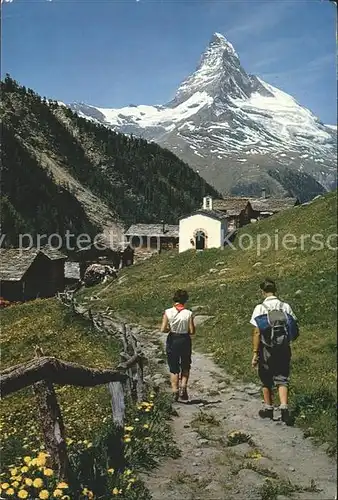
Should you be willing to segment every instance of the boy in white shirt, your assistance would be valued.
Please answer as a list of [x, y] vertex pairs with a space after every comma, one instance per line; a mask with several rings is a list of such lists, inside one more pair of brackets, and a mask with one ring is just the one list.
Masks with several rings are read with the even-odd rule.
[[[281, 301], [276, 297], [276, 286], [275, 282], [267, 278], [260, 286], [264, 299], [263, 303], [256, 306], [253, 312], [250, 322], [254, 327], [253, 334], [253, 352], [252, 365], [255, 369], [258, 365], [258, 373], [263, 386], [263, 394], [265, 406], [259, 413], [260, 417], [265, 418], [273, 419], [273, 407], [272, 390], [274, 386], [277, 386], [279, 395], [282, 420], [289, 425], [293, 424], [289, 413], [288, 404], [288, 389], [291, 359], [291, 351], [290, 342], [299, 336], [298, 329], [297, 320], [289, 304]], [[290, 335], [290, 330], [294, 331], [293, 335]]]

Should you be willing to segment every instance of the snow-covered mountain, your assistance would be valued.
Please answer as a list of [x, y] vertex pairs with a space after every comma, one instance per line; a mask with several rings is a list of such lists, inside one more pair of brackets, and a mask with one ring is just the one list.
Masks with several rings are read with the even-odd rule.
[[215, 33], [202, 56], [196, 71], [180, 85], [173, 100], [162, 106], [130, 106], [118, 109], [101, 108], [80, 103], [71, 104], [71, 108], [81, 116], [100, 122], [121, 132], [138, 136], [154, 141], [169, 149], [188, 163], [220, 191], [237, 194], [259, 194], [263, 186], [275, 194], [296, 194], [305, 200], [336, 185], [337, 128], [326, 126], [309, 110], [299, 104], [294, 98], [257, 77], [246, 73], [233, 46], [221, 34]]

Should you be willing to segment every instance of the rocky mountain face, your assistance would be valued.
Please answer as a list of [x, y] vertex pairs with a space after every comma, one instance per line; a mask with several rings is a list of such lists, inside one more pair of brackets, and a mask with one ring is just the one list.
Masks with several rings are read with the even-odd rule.
[[337, 130], [324, 124], [306, 108], [297, 103], [294, 98], [257, 77], [246, 73], [234, 48], [222, 35], [215, 33], [202, 56], [196, 71], [181, 84], [172, 101], [162, 106], [130, 106], [119, 109], [100, 108], [84, 104], [74, 103], [70, 107], [81, 116], [103, 124], [125, 134], [132, 134], [157, 143], [169, 149], [202, 175], [206, 180], [224, 193], [240, 195], [258, 195], [264, 186], [269, 194], [298, 196], [305, 201], [336, 186]]

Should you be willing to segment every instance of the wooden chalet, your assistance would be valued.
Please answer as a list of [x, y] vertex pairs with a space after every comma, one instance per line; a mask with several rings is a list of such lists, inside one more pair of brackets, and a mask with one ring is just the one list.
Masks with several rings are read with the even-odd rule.
[[39, 250], [35, 248], [27, 249], [0, 249], [0, 296], [11, 302], [16, 301], [20, 302], [40, 298], [45, 298], [54, 296], [58, 291], [63, 291], [65, 287], [64, 270], [64, 264], [67, 257], [57, 250], [49, 249], [48, 248]]
[[[132, 265], [134, 261], [134, 250], [127, 244], [117, 246], [113, 248], [105, 247], [100, 248], [93, 244], [81, 249], [80, 249], [71, 255], [71, 263], [67, 264], [66, 268], [67, 274], [67, 279], [74, 280], [75, 276], [79, 276], [79, 280], [83, 278], [86, 268], [93, 263], [98, 263], [112, 266], [117, 270], [123, 267]], [[78, 268], [74, 267], [74, 263], [78, 263]]]
[[246, 197], [225, 197], [222, 199], [204, 199], [203, 207], [210, 206], [215, 210], [224, 212], [228, 219], [228, 226], [229, 230], [241, 227], [251, 222], [265, 218], [279, 212], [298, 205], [300, 204], [299, 198], [289, 197], [281, 198], [267, 197], [263, 188], [262, 192], [262, 196], [258, 198]]
[[177, 248], [179, 239], [179, 225], [169, 225], [162, 223], [160, 224], [135, 224], [130, 227], [125, 234], [125, 238], [132, 248], [140, 250], [156, 250], [160, 251], [164, 249], [170, 249]]
[[249, 199], [256, 216], [255, 218], [259, 219], [267, 217], [284, 210], [300, 205], [300, 202], [298, 198], [288, 197], [284, 198], [262, 197], [260, 198], [251, 198]]
[[251, 219], [255, 218], [255, 213], [251, 204], [249, 200], [244, 198], [236, 197], [230, 197], [213, 201], [213, 209], [218, 211], [224, 213], [228, 221], [228, 230], [230, 231], [238, 228], [250, 223]]

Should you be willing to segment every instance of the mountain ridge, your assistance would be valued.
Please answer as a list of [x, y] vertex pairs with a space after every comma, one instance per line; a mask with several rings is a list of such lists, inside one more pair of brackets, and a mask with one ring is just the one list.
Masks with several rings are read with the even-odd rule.
[[[327, 127], [309, 110], [301, 105], [289, 94], [267, 83], [257, 76], [246, 73], [232, 44], [221, 34], [215, 33], [203, 53], [195, 71], [180, 84], [172, 100], [162, 106], [139, 105], [122, 107], [117, 109], [97, 107], [86, 104], [73, 103], [69, 106], [81, 116], [101, 123], [125, 134], [131, 134], [159, 144], [172, 151], [196, 170], [211, 184], [225, 194], [241, 191], [243, 195], [251, 193], [254, 185], [264, 185], [270, 195], [296, 195], [306, 202], [312, 195], [312, 188], [318, 195], [336, 186], [336, 131], [331, 127]], [[276, 182], [269, 172], [275, 169], [286, 170], [289, 177], [295, 174], [295, 182], [300, 174], [304, 180], [304, 185], [311, 184], [311, 194], [304, 188], [291, 191], [280, 180]], [[255, 187], [255, 195], [260, 194]]]

